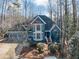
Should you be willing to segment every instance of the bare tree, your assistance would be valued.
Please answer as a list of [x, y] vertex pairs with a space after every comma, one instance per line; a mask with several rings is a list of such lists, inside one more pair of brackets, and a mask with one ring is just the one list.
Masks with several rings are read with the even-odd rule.
[[76, 30], [77, 32], [77, 13], [76, 4], [76, 0], [72, 0], [73, 12], [73, 28], [74, 26], [73, 31], [73, 35], [75, 32]]
[[[62, 52], [64, 52], [64, 48], [63, 41], [63, 27], [62, 29], [63, 23], [62, 24], [63, 20], [63, 15], [62, 10], [63, 12], [62, 6], [63, 8], [62, 1], [63, 0], [59, 0], [59, 4], [60, 16], [60, 26], [61, 30], [60, 35], [60, 40], [61, 44]], [[64, 57], [62, 54], [62, 59]]]
[[[68, 0], [65, 0], [65, 9], [64, 22], [64, 31], [65, 29], [64, 36], [64, 41], [65, 39], [64, 43], [65, 41], [68, 42], [69, 38], [69, 33], [68, 35], [69, 31], [69, 13], [68, 4]], [[65, 52], [66, 56], [67, 59], [69, 58], [68, 49], [69, 48], [64, 47]]]
[[68, 20], [69, 22], [69, 18], [68, 5], [68, 0], [65, 0], [65, 14], [64, 18], [65, 16], [64, 22], [64, 26], [66, 34], [65, 32], [65, 37], [68, 41], [68, 35], [69, 31], [68, 33], [69, 29], [69, 24]]
[[7, 0], [3, 0], [2, 6], [1, 10], [2, 8], [1, 15], [1, 22], [0, 20], [1, 24], [0, 22], [1, 25], [2, 23], [5, 19], [5, 14], [6, 8]]
[[52, 18], [53, 13], [52, 15], [53, 11], [52, 9], [54, 9], [52, 7], [52, 2], [51, 4], [52, 0], [48, 0], [48, 8], [50, 17], [52, 20]]
[[29, 18], [27, 17], [28, 13], [28, 9], [30, 4], [31, 3], [27, 1], [29, 0], [24, 0], [24, 13], [25, 19]]

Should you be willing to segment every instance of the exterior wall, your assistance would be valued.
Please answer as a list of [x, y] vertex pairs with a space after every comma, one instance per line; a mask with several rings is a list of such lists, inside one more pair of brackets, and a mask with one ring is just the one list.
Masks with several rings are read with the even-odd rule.
[[45, 29], [45, 25], [43, 23], [42, 26], [42, 32], [43, 32], [42, 36], [42, 40], [37, 40], [39, 39], [35, 40], [34, 41], [35, 37], [34, 35], [35, 29], [34, 27], [36, 26], [33, 24], [32, 23], [31, 31], [29, 31], [28, 35], [29, 33], [29, 40], [30, 38], [32, 42], [44, 42], [45, 40], [45, 31], [44, 33]]
[[50, 36], [50, 32], [45, 32], [45, 35], [48, 39]]
[[[60, 35], [59, 34], [60, 34], [60, 30], [56, 27], [51, 32], [48, 32], [49, 31], [45, 32], [45, 25], [43, 24], [43, 27], [42, 27], [43, 29], [42, 29], [42, 32], [43, 32], [43, 40], [40, 41], [40, 42], [45, 42], [47, 40], [45, 39], [45, 35], [47, 38], [50, 38], [51, 35], [52, 42], [58, 42], [59, 43], [60, 42]], [[29, 33], [30, 38], [31, 38], [32, 42], [39, 42], [39, 41], [36, 41], [34, 40], [34, 35], [33, 32], [35, 32], [35, 30], [34, 27], [31, 28], [32, 30]], [[33, 25], [32, 26], [33, 26]]]
[[55, 42], [59, 43], [60, 41], [60, 30], [58, 28], [54, 28], [51, 32], [51, 38], [53, 42]]

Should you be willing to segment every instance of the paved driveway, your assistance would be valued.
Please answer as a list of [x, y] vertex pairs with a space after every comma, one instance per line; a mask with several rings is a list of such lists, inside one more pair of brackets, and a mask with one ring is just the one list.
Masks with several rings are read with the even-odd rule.
[[18, 44], [13, 44], [9, 43], [11, 44], [7, 43], [0, 43], [0, 59], [13, 59], [15, 55], [15, 49], [17, 45]]

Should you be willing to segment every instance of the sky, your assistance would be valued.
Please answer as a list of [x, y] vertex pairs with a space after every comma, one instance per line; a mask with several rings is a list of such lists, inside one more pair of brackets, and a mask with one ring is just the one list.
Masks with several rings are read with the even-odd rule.
[[[32, 1], [31, 2], [33, 6], [32, 5], [33, 10], [31, 10], [37, 14], [41, 14], [49, 16], [48, 9], [47, 11], [48, 0], [27, 0], [28, 2]], [[54, 9], [56, 10], [56, 6], [57, 0], [52, 0], [52, 4]], [[2, 6], [1, 8], [2, 4], [2, 1], [4, 0], [0, 0], [0, 13], [2, 9], [1, 10]], [[19, 4], [20, 3], [23, 5], [25, 3], [23, 1], [25, 0], [19, 0]], [[10, 1], [16, 1], [14, 0], [6, 0], [9, 1], [8, 4], [9, 4]], [[77, 0], [77, 4], [79, 4], [79, 0]], [[22, 5], [22, 7], [20, 8], [24, 9]], [[23, 11], [23, 10], [22, 9], [22, 11]]]
[[[33, 3], [35, 3], [39, 8], [39, 6], [43, 6], [43, 8], [47, 7], [48, 1], [49, 0], [34, 0]], [[54, 9], [56, 9], [57, 5], [56, 7], [57, 3], [57, 0], [52, 0], [52, 4]], [[76, 0], [77, 6], [77, 10], [79, 15], [79, 0]], [[49, 16], [48, 12], [47, 11], [43, 12], [45, 13], [45, 15]], [[72, 0], [68, 0], [69, 2], [69, 4], [73, 3], [72, 2]], [[73, 6], [70, 5], [71, 11], [72, 14], [73, 9], [71, 7]]]
[[[37, 14], [43, 14], [49, 16], [49, 14], [47, 8], [48, 0], [29, 0], [27, 1], [31, 1], [31, 2], [33, 5], [33, 11]], [[57, 0], [53, 0], [52, 3], [55, 7], [55, 5]], [[25, 0], [20, 0], [18, 1], [22, 4], [24, 4], [23, 1]], [[0, 0], [0, 4], [1, 6], [3, 1], [3, 0]], [[2, 9], [1, 8], [3, 7], [0, 6], [0, 13]], [[9, 5], [10, 0], [7, 1], [9, 1], [8, 3]], [[21, 8], [23, 9], [23, 5]], [[13, 1], [15, 0], [11, 0]]]
[[[49, 16], [48, 9], [47, 11], [48, 5], [48, 0], [32, 0], [32, 1], [35, 5], [41, 9], [42, 9], [41, 12], [42, 13], [48, 16]], [[52, 4], [55, 8], [56, 6], [56, 4], [57, 0], [52, 0]]]
[[48, 0], [35, 0], [32, 2], [39, 6], [39, 5], [43, 6], [46, 6], [48, 2]]

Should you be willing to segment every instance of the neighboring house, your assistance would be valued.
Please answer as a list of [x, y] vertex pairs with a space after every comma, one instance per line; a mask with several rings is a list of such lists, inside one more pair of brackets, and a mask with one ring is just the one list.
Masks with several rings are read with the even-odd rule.
[[6, 36], [8, 40], [17, 41], [19, 40], [20, 41], [26, 40], [27, 38], [27, 33], [26, 29], [23, 25], [19, 24], [16, 25], [8, 30], [4, 36], [6, 39]]
[[[13, 28], [16, 28], [14, 30], [10, 30], [6, 33], [9, 35], [9, 40], [10, 38], [11, 40], [14, 35], [16, 37], [14, 38], [13, 39], [18, 39], [18, 40], [22, 39], [23, 40], [22, 38], [23, 38], [26, 39], [27, 39], [26, 37], [28, 36], [28, 41], [29, 40], [31, 40], [33, 42], [47, 42], [45, 41], [49, 42], [47, 41], [52, 42], [59, 42], [60, 40], [59, 41], [60, 37], [60, 31], [61, 31], [59, 27], [58, 27], [54, 21], [53, 21], [48, 17], [44, 15], [37, 15], [37, 16], [33, 18], [29, 23], [28, 21], [28, 24], [21, 25], [19, 27], [21, 28], [17, 28], [17, 26]], [[28, 33], [28, 34], [27, 33], [26, 35], [27, 31], [26, 28], [29, 28]], [[24, 32], [26, 34], [24, 34], [18, 33], [20, 32]], [[21, 38], [20, 39], [21, 35], [23, 37]], [[25, 25], [26, 25], [28, 26], [26, 27]], [[26, 22], [27, 22], [27, 21], [26, 20]], [[17, 29], [18, 29], [18, 30], [17, 31]], [[21, 30], [20, 31], [20, 29], [21, 29]], [[25, 36], [25, 37], [24, 38], [24, 36]]]

